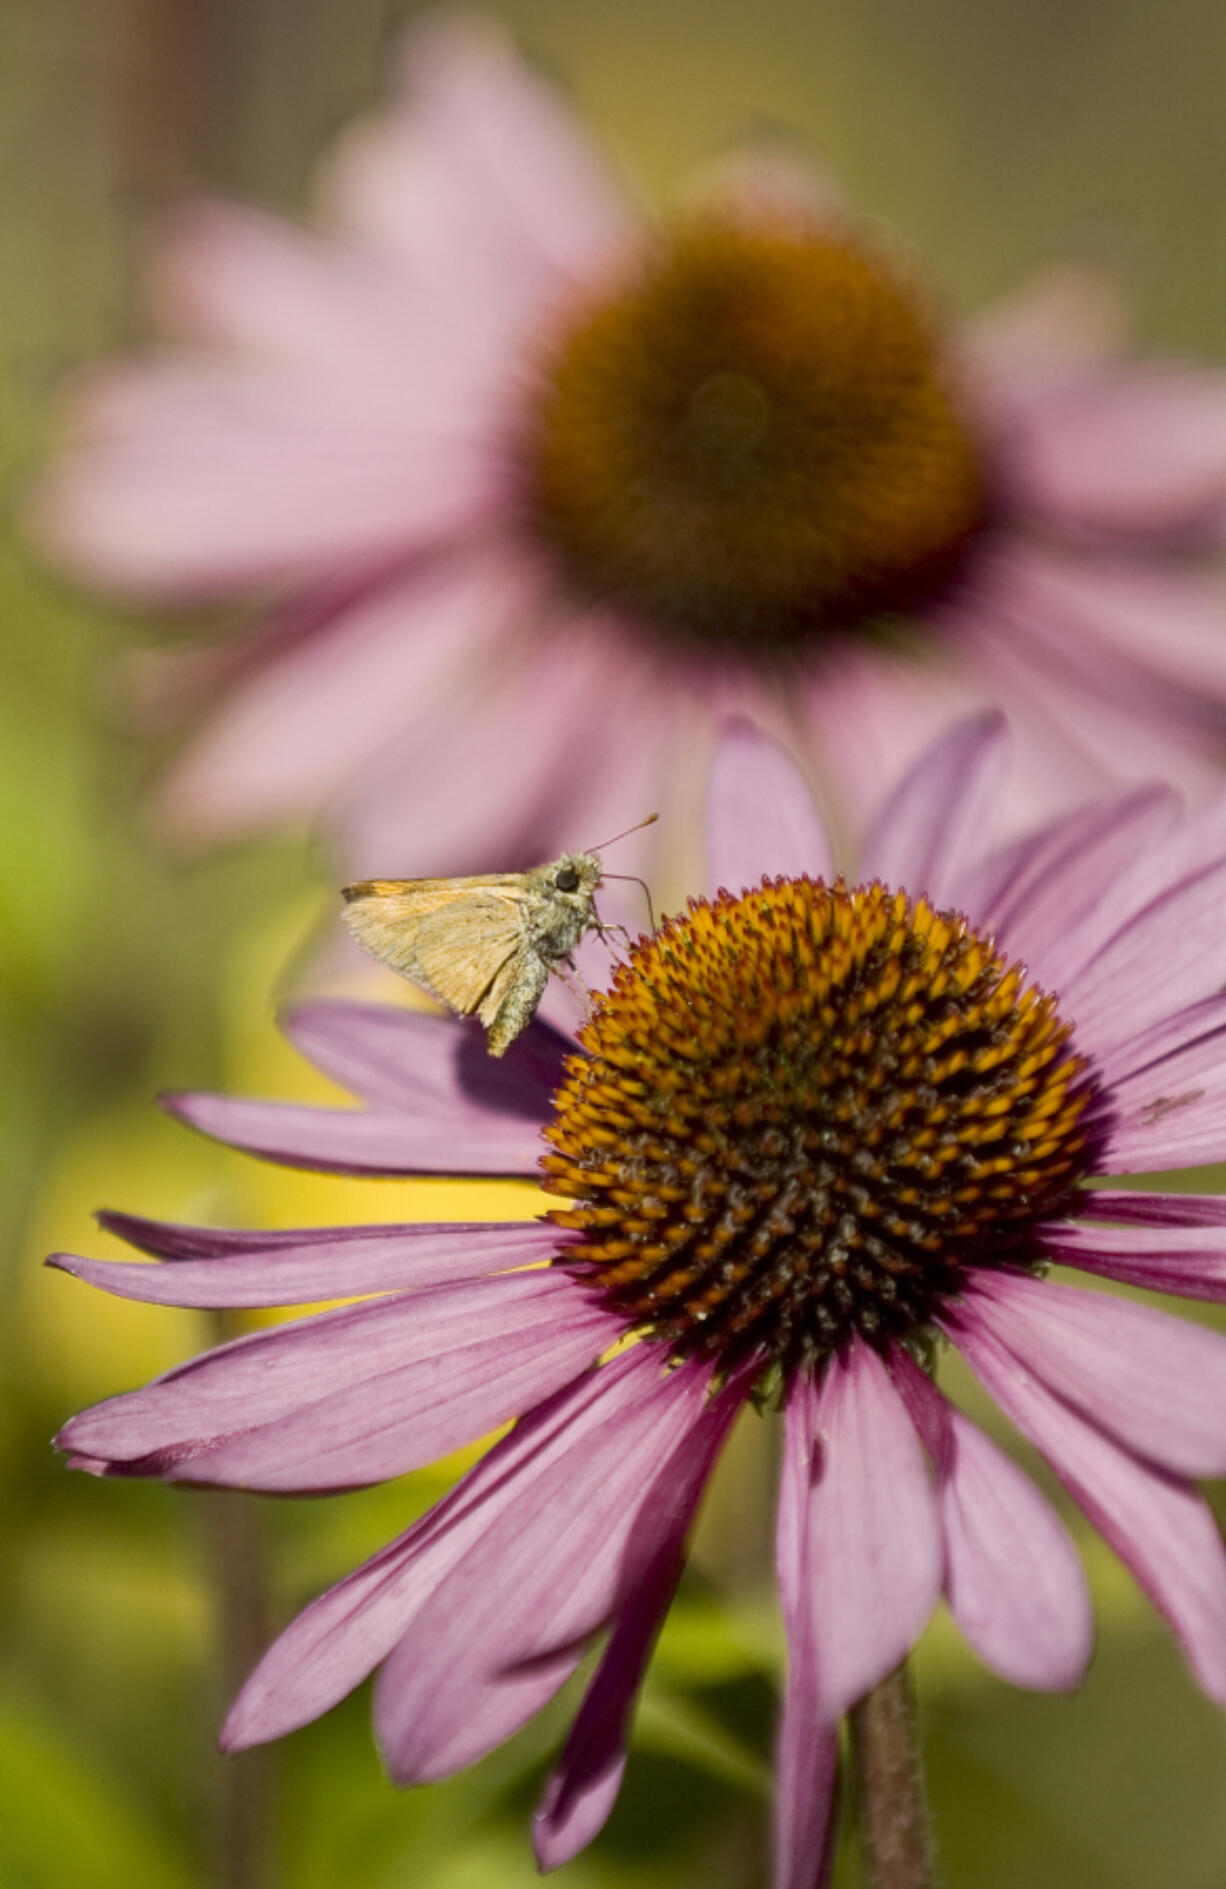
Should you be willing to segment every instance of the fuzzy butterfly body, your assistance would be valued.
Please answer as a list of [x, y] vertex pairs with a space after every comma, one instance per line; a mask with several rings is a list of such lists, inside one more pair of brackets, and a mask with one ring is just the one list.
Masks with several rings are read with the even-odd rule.
[[377, 959], [426, 989], [460, 1015], [476, 1015], [486, 1027], [490, 1054], [500, 1057], [532, 1019], [552, 970], [567, 961], [586, 930], [601, 930], [593, 896], [602, 876], [601, 860], [595, 853], [574, 853], [528, 871], [450, 879], [368, 880], [345, 887], [343, 919], [358, 942]]

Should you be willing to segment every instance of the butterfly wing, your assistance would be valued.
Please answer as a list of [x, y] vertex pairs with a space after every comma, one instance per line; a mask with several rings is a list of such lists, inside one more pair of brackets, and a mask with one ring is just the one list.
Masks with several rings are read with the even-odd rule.
[[513, 875], [498, 878], [406, 881], [369, 881], [345, 888], [344, 920], [359, 943], [381, 962], [415, 982], [423, 984], [452, 1009], [465, 1016], [477, 1012], [494, 982], [523, 947], [523, 932], [513, 891]]

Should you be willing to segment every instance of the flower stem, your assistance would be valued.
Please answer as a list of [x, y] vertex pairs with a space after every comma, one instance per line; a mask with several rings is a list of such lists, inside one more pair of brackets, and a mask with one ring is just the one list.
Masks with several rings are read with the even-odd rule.
[[[204, 1534], [213, 1587], [217, 1626], [217, 1662], [223, 1699], [227, 1705], [265, 1647], [270, 1637], [259, 1518], [250, 1499], [237, 1491], [219, 1490], [205, 1494]], [[277, 1756], [267, 1748], [235, 1754], [218, 1760], [216, 1847], [217, 1889], [267, 1889], [273, 1880]]]
[[[220, 1489], [201, 1494], [204, 1557], [213, 1594], [220, 1705], [227, 1706], [267, 1645], [270, 1635], [270, 1609], [261, 1513], [248, 1495], [236, 1490]], [[270, 1747], [217, 1759], [214, 1869], [217, 1889], [271, 1889], [278, 1876], [274, 1847], [278, 1757]], [[224, 1342], [241, 1334], [245, 1327], [240, 1317], [223, 1312], [211, 1316], [214, 1334]]]
[[906, 1661], [865, 1696], [850, 1714], [851, 1741], [862, 1846], [869, 1889], [932, 1889], [935, 1882], [930, 1831], [914, 1697]]

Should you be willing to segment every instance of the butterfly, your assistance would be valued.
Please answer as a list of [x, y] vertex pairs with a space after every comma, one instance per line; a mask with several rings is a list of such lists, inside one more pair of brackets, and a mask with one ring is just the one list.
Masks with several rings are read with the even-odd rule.
[[367, 880], [343, 887], [343, 920], [359, 943], [377, 959], [428, 990], [461, 1016], [476, 1015], [486, 1027], [489, 1053], [499, 1058], [532, 1020], [551, 972], [566, 964], [586, 931], [604, 931], [593, 898], [604, 874], [598, 852], [575, 852], [527, 871], [447, 879]]

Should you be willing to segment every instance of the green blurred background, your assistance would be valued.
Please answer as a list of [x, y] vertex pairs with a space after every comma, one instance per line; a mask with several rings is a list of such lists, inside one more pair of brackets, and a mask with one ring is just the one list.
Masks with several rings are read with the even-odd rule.
[[[432, 1500], [456, 1465], [378, 1491], [311, 1504], [197, 1495], [65, 1475], [47, 1440], [74, 1407], [139, 1381], [220, 1335], [203, 1316], [111, 1302], [37, 1266], [47, 1249], [117, 1250], [90, 1226], [94, 1206], [257, 1224], [533, 1211], [531, 1192], [294, 1178], [223, 1153], [161, 1118], [150, 1104], [159, 1086], [196, 1085], [321, 1097], [328, 1091], [278, 1043], [272, 1002], [297, 946], [333, 909], [328, 864], [302, 833], [206, 859], [171, 858], [151, 840], [139, 808], [150, 757], [123, 734], [115, 662], [127, 647], [184, 631], [108, 614], [38, 571], [8, 523], [0, 527], [0, 775], [5, 1317], [0, 1332], [0, 1888], [475, 1889], [533, 1881], [527, 1823], [564, 1708], [473, 1772], [435, 1790], [398, 1794], [380, 1778], [362, 1694], [273, 1752], [225, 1763], [212, 1750], [226, 1695], [273, 1626]], [[559, 76], [630, 176], [653, 196], [749, 130], [790, 127], [837, 169], [854, 204], [898, 231], [958, 307], [990, 301], [1054, 255], [1088, 255], [1120, 274], [1147, 344], [1223, 357], [1226, 247], [1220, 224], [1226, 152], [1226, 9], [1213, 0], [753, 0], [518, 0], [499, 9], [529, 51]], [[291, 210], [305, 203], [312, 158], [352, 111], [376, 97], [386, 40], [411, 9], [374, 0], [4, 0], [0, 8], [0, 417], [7, 521], [47, 437], [52, 393], [67, 370], [139, 335], [138, 270], [156, 213], [182, 189], [204, 185]], [[1034, 1698], [989, 1679], [939, 1620], [917, 1660], [946, 1889], [1226, 1884], [1226, 1724], [1196, 1693], [1167, 1637], [1110, 1557], [1082, 1532], [1100, 1611], [1100, 1649], [1088, 1683], [1074, 1699]], [[766, 1789], [779, 1636], [769, 1583], [770, 1438], [747, 1425], [703, 1524], [695, 1566], [654, 1665], [624, 1796], [604, 1836], [563, 1878], [579, 1889], [695, 1882], [732, 1889], [764, 1882]], [[252, 1580], [267, 1591], [267, 1621], [234, 1598]], [[858, 1879], [849, 1839], [839, 1883]]]

